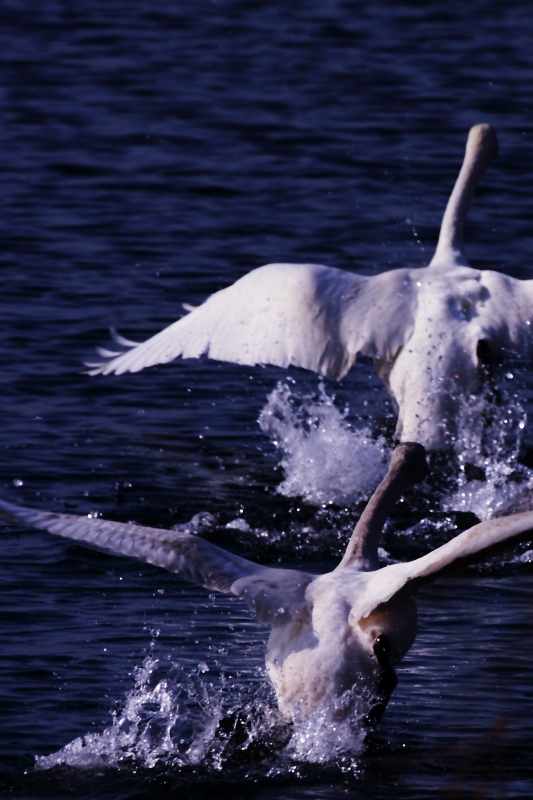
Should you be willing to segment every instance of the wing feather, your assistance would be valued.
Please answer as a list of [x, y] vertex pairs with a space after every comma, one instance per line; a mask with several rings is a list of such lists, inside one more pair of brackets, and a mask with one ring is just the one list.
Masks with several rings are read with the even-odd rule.
[[0, 511], [9, 519], [109, 552], [135, 558], [178, 574], [183, 579], [209, 589], [242, 596], [261, 621], [272, 623], [277, 619], [300, 613], [305, 606], [305, 588], [314, 577], [298, 571], [265, 567], [233, 554], [198, 537], [181, 531], [172, 531], [110, 521], [96, 518], [46, 512], [13, 504], [0, 500]]
[[479, 310], [479, 320], [488, 342], [500, 348], [520, 351], [525, 355], [530, 355], [533, 347], [533, 280], [524, 280], [516, 279], [498, 272], [486, 270], [482, 272], [482, 284], [489, 292], [489, 299]]
[[89, 374], [120, 374], [171, 361], [177, 358], [197, 358], [204, 355], [214, 359], [248, 365], [271, 364], [282, 367], [299, 366], [336, 379], [343, 377], [353, 364], [358, 352], [375, 357], [392, 358], [411, 334], [413, 325], [412, 286], [409, 270], [397, 270], [369, 278], [318, 265], [270, 264], [250, 272], [231, 286], [212, 295], [205, 303], [145, 342], [117, 356], [103, 352], [104, 360], [90, 366]]
[[435, 580], [449, 568], [474, 561], [484, 556], [489, 549], [505, 545], [515, 538], [533, 532], [533, 510], [518, 514], [482, 522], [457, 536], [449, 542], [426, 555], [411, 562], [391, 565], [369, 574], [364, 600], [358, 608], [361, 617], [367, 617], [377, 606], [394, 600], [397, 596], [406, 597], [412, 594], [423, 584]]

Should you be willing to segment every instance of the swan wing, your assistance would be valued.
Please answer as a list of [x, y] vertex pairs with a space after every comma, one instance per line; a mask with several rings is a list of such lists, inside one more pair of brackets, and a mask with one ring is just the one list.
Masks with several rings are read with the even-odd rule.
[[430, 553], [411, 562], [391, 565], [372, 573], [368, 573], [364, 595], [357, 610], [361, 617], [367, 617], [377, 606], [410, 596], [422, 585], [436, 579], [449, 568], [473, 562], [484, 556], [488, 550], [507, 544], [514, 538], [533, 532], [533, 510], [479, 523]]
[[343, 377], [353, 364], [358, 352], [388, 360], [394, 356], [410, 335], [413, 325], [413, 291], [409, 270], [396, 270], [373, 277], [365, 277], [321, 265], [271, 264], [252, 271], [232, 285], [209, 297], [204, 304], [143, 343], [120, 352], [100, 351], [101, 361], [87, 365], [91, 375], [132, 372], [179, 358], [197, 358], [201, 356], [248, 365], [271, 364], [282, 367], [299, 366], [336, 379]]
[[479, 307], [479, 320], [482, 331], [489, 344], [494, 343], [501, 353], [508, 349], [530, 355], [532, 350], [533, 342], [533, 280], [524, 280], [516, 279], [498, 272], [486, 270], [481, 273], [482, 277], [481, 284], [488, 290], [490, 299]]
[[305, 589], [314, 576], [297, 571], [265, 567], [231, 553], [191, 534], [110, 521], [97, 518], [47, 512], [20, 506], [0, 500], [0, 510], [5, 518], [39, 529], [112, 553], [132, 557], [176, 573], [183, 579], [212, 590], [242, 596], [261, 621], [272, 623], [275, 619], [301, 614], [306, 607]]

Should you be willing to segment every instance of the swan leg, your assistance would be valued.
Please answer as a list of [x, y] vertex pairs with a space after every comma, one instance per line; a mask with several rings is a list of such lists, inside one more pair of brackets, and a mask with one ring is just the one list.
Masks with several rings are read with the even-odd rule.
[[378, 684], [375, 703], [366, 716], [365, 723], [370, 727], [374, 727], [380, 720], [385, 710], [391, 695], [397, 684], [398, 680], [390, 658], [391, 652], [390, 644], [386, 635], [382, 633], [376, 639], [373, 646], [373, 650], [379, 665], [382, 670], [382, 674]]

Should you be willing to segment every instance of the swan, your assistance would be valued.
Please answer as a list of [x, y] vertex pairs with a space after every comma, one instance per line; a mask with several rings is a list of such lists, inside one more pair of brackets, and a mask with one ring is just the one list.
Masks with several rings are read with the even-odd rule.
[[498, 272], [470, 268], [464, 252], [464, 229], [471, 199], [482, 174], [498, 152], [497, 132], [490, 125], [480, 124], [470, 130], [463, 164], [446, 208], [436, 251], [428, 267], [395, 269], [370, 278], [316, 264], [271, 264], [255, 269], [230, 286], [212, 295], [199, 307], [184, 306], [189, 313], [140, 345], [114, 333], [118, 349], [99, 349], [100, 361], [87, 364], [90, 375], [133, 372], [178, 358], [203, 357], [249, 365], [266, 364], [303, 367], [339, 381], [354, 364], [358, 353], [371, 357], [390, 394], [398, 414], [395, 436], [398, 441], [418, 441], [433, 450], [446, 445], [456, 436], [461, 399], [480, 392], [488, 368], [498, 362], [508, 350], [528, 356], [531, 352], [531, 320], [533, 316], [533, 280], [517, 280]]
[[485, 551], [533, 529], [533, 511], [481, 522], [430, 553], [411, 562], [379, 567], [378, 546], [382, 528], [392, 507], [407, 488], [424, 479], [427, 471], [424, 448], [418, 443], [402, 443], [395, 448], [387, 474], [374, 493], [355, 528], [340, 564], [330, 573], [317, 575], [297, 570], [263, 566], [226, 551], [192, 534], [31, 509], [0, 500], [0, 509], [8, 519], [108, 551], [137, 558], [176, 573], [182, 578], [212, 590], [234, 594], [244, 599], [260, 621], [272, 627], [266, 649], [266, 665], [282, 714], [291, 722], [303, 721], [318, 711], [334, 722], [353, 718], [373, 727], [379, 720], [397, 681], [394, 666], [409, 650], [417, 634], [416, 590], [426, 582], [434, 580], [450, 567], [483, 556]]

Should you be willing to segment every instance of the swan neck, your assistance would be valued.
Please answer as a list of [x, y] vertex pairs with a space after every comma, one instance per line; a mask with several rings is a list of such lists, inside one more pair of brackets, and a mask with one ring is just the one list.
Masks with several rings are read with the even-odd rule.
[[498, 154], [498, 142], [496, 132], [492, 126], [485, 124], [473, 126], [469, 132], [464, 159], [460, 172], [449, 200], [443, 218], [437, 248], [430, 265], [436, 265], [444, 260], [467, 264], [464, 252], [464, 230], [472, 197], [477, 186], [485, 170]]
[[341, 567], [356, 563], [362, 571], [371, 571], [379, 568], [378, 549], [383, 527], [393, 507], [407, 489], [416, 483], [423, 480], [427, 473], [427, 467], [424, 448], [421, 444], [408, 442], [398, 445], [395, 450], [386, 476], [376, 489], [354, 529], [344, 556], [339, 566]]

